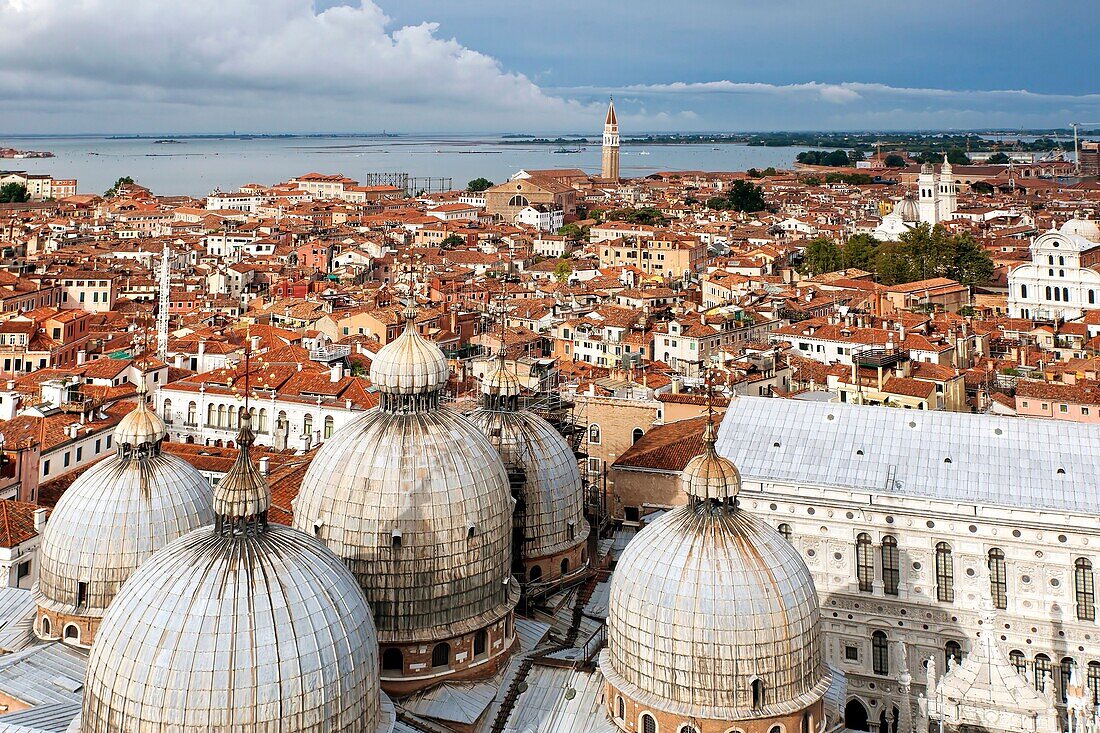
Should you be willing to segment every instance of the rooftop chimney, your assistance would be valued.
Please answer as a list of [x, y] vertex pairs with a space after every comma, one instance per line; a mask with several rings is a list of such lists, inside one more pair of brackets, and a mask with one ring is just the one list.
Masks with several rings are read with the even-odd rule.
[[48, 509], [40, 507], [33, 510], [33, 527], [36, 532], [41, 532], [47, 522]]
[[331, 367], [330, 374], [330, 378], [333, 383], [341, 381], [344, 376], [344, 368], [342, 362], [337, 362]]
[[261, 475], [265, 476], [269, 475], [270, 471], [270, 456], [262, 456], [258, 461], [258, 467]]

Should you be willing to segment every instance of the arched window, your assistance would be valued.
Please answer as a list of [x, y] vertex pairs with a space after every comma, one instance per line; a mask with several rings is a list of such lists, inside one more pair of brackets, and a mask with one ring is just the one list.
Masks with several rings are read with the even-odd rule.
[[1060, 266], [1064, 266], [1065, 262], [1064, 260], [1064, 256], [1059, 255], [1061, 256], [1058, 256], [1058, 263]]
[[227, 424], [226, 411], [224, 405], [219, 405], [217, 408], [217, 427], [225, 427]]
[[73, 640], [79, 643], [79, 630], [74, 624], [69, 624], [64, 627], [63, 637], [67, 640]]
[[1067, 657], [1061, 660], [1059, 672], [1059, 693], [1063, 703], [1067, 702], [1067, 692], [1074, 666], [1076, 664], [1074, 659]]
[[529, 205], [529, 200], [525, 196], [517, 194], [511, 197], [508, 204], [509, 207], [525, 207]]
[[1021, 297], [1023, 298], [1027, 298], [1027, 286], [1025, 285], [1021, 285]]
[[1093, 704], [1100, 704], [1100, 662], [1094, 661], [1089, 661], [1087, 668], [1087, 678], [1086, 680], [1088, 688], [1091, 691]]
[[888, 642], [887, 635], [882, 630], [876, 630], [872, 635], [872, 665], [874, 673], [880, 675], [889, 675], [889, 661]]
[[1075, 562], [1075, 581], [1076, 611], [1078, 620], [1095, 621], [1094, 577], [1092, 563], [1086, 558], [1078, 558]]
[[900, 577], [900, 565], [898, 545], [896, 538], [890, 535], [883, 536], [881, 548], [881, 560], [884, 590], [885, 594], [897, 596], [899, 591]]
[[617, 716], [620, 720], [625, 719], [625, 701], [621, 696], [617, 696]]
[[998, 548], [991, 548], [988, 553], [988, 563], [992, 600], [997, 609], [1007, 609], [1007, 582], [1005, 558], [1004, 552]]
[[594, 423], [589, 426], [589, 443], [598, 445], [601, 441], [601, 433], [599, 425]]
[[475, 633], [473, 646], [474, 656], [479, 657], [487, 652], [487, 632], [483, 629]]
[[1068, 287], [1062, 287], [1062, 298], [1063, 302], [1069, 302], [1070, 298], [1069, 299]]
[[953, 640], [949, 640], [945, 645], [945, 670], [951, 665], [951, 661], [954, 660], [955, 665], [962, 662], [962, 649], [960, 644]]
[[1061, 289], [1058, 287], [1053, 287], [1053, 299], [1056, 303], [1061, 301]]
[[1088, 289], [1088, 304], [1096, 304], [1095, 292], [1093, 289]]
[[641, 723], [642, 733], [657, 733], [657, 724], [655, 718], [651, 715], [645, 712], [641, 717]]
[[280, 410], [277, 415], [276, 420], [276, 428], [284, 431], [288, 429], [289, 425], [287, 415], [285, 411]]
[[640, 428], [635, 428], [632, 432], [632, 444], [636, 443], [640, 440], [644, 433], [644, 431]]
[[540, 565], [535, 565], [530, 568], [529, 573], [529, 577], [531, 581], [537, 581], [541, 579], [542, 573], [542, 569]]
[[324, 432], [323, 434], [325, 439], [331, 438], [333, 434], [334, 428], [334, 418], [330, 415], [325, 417], [324, 422]]
[[[40, 627], [42, 635], [46, 637], [49, 637], [51, 633], [51, 624], [49, 618], [44, 615], [41, 619]], [[1090, 675], [1091, 673], [1091, 665], [1090, 667]]]
[[1052, 297], [1052, 289], [1050, 286], [1046, 286], [1045, 289], [1046, 300], [1050, 301], [1050, 300], [1054, 299]]
[[1037, 690], [1044, 691], [1046, 676], [1052, 673], [1052, 666], [1050, 658], [1046, 655], [1041, 653], [1035, 656], [1034, 665], [1034, 685]]
[[432, 654], [432, 668], [448, 667], [450, 663], [450, 646], [446, 642], [437, 644], [433, 649]]
[[399, 648], [390, 647], [384, 650], [382, 657], [382, 669], [385, 671], [403, 671], [403, 654]]
[[751, 682], [752, 706], [755, 709], [762, 708], [765, 704], [765, 689], [763, 681], [757, 677]]
[[1012, 650], [1009, 654], [1010, 661], [1016, 672], [1022, 675], [1026, 676], [1027, 668], [1027, 663], [1026, 658], [1022, 652], [1018, 650]]
[[170, 426], [173, 422], [171, 408], [172, 410], [172, 403], [170, 399], [165, 399], [163, 403], [162, 416], [163, 421]]
[[569, 570], [570, 563], [568, 558], [561, 559], [560, 567], [561, 575], [564, 576], [568, 574]]
[[303, 418], [303, 427], [302, 429], [303, 435], [308, 435], [312, 434], [313, 428], [313, 417], [311, 413], [306, 413]]
[[778, 532], [790, 543], [792, 539], [792, 529], [790, 525], [785, 523], [781, 523], [777, 528]]
[[858, 587], [861, 592], [871, 592], [873, 587], [874, 569], [871, 537], [865, 533], [860, 533], [856, 540], [856, 556]]
[[779, 725], [774, 725], [769, 729], [769, 733], [782, 733], [783, 731], [782, 727]]
[[844, 724], [847, 729], [857, 731], [869, 731], [867, 708], [857, 699], [852, 699], [846, 705], [844, 711]]
[[936, 578], [937, 600], [944, 602], [954, 602], [953, 576], [953, 564], [952, 551], [949, 545], [943, 541], [936, 545]]
[[267, 422], [268, 418], [268, 413], [266, 408], [261, 408], [258, 413], [257, 418], [257, 431], [265, 434], [268, 430]]
[[197, 404], [193, 401], [188, 403], [187, 414], [187, 424], [190, 426], [197, 426]]
[[690, 725], [684, 724], [679, 728], [679, 733], [698, 733], [697, 729]]
[[209, 428], [215, 426], [215, 407], [213, 404], [209, 404], [207, 410], [206, 423]]

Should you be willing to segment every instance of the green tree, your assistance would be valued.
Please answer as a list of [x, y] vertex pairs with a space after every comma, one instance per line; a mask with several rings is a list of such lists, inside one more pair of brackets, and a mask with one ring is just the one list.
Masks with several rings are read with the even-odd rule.
[[883, 285], [893, 285], [908, 282], [914, 279], [910, 275], [910, 263], [904, 252], [903, 247], [900, 242], [885, 242], [877, 248], [874, 271], [878, 274], [879, 280]]
[[998, 151], [993, 154], [987, 159], [987, 163], [994, 164], [1007, 164], [1011, 162], [1011, 158], [1002, 151]]
[[479, 177], [469, 181], [466, 190], [469, 192], [481, 192], [490, 188], [495, 184], [491, 181], [483, 177]]
[[892, 153], [887, 155], [884, 162], [887, 168], [901, 168], [906, 166], [905, 158], [901, 155], [896, 153]]
[[747, 175], [751, 177], [756, 179], [764, 177], [764, 173], [763, 173], [753, 166], [746, 171]]
[[657, 209], [649, 206], [636, 209], [632, 208], [618, 209], [606, 212], [604, 216], [604, 220], [609, 221], [624, 221], [629, 223], [656, 226], [660, 226], [666, 224], [669, 220]]
[[579, 226], [575, 223], [567, 223], [558, 230], [558, 234], [564, 236], [568, 239], [575, 242], [588, 241], [590, 231], [588, 226]]
[[572, 272], [572, 267], [571, 262], [567, 259], [562, 259], [557, 262], [552, 273], [557, 281], [562, 282], [568, 279]]
[[451, 249], [466, 245], [467, 241], [465, 238], [457, 234], [450, 234], [442, 241], [440, 246], [445, 249]]
[[17, 182], [10, 182], [0, 187], [0, 203], [22, 203], [28, 201], [30, 197], [25, 185]]
[[855, 234], [848, 238], [843, 247], [842, 254], [843, 266], [847, 268], [856, 268], [870, 272], [874, 271], [877, 252], [879, 241], [869, 234]]
[[802, 179], [805, 186], [817, 186], [821, 185], [822, 181], [821, 177], [815, 176], [808, 176]]
[[730, 206], [728, 199], [723, 196], [710, 197], [706, 202], [706, 207], [715, 210], [728, 210]]
[[970, 286], [983, 284], [989, 282], [993, 278], [995, 267], [991, 257], [972, 236], [969, 232], [963, 232], [952, 237], [954, 248], [954, 262], [949, 276], [962, 284]]
[[766, 206], [762, 188], [748, 181], [738, 180], [733, 183], [726, 196], [732, 209], [742, 212], [753, 212], [765, 210]]
[[947, 159], [950, 164], [955, 165], [970, 165], [971, 162], [966, 152], [959, 148], [950, 148], [947, 153]]
[[816, 275], [837, 270], [843, 268], [843, 258], [841, 249], [834, 240], [825, 237], [818, 237], [808, 243], [805, 248], [803, 256], [802, 271]]
[[103, 194], [107, 197], [112, 197], [117, 195], [121, 187], [125, 185], [133, 185], [135, 182], [131, 176], [123, 176], [118, 179], [111, 188], [110, 188]]

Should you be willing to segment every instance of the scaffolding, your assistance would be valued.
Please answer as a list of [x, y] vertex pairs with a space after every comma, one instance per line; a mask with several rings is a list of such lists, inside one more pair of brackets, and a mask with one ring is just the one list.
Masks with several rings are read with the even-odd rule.
[[453, 177], [423, 177], [411, 176], [406, 172], [371, 172], [366, 174], [365, 185], [370, 186], [393, 186], [405, 190], [408, 195], [443, 193], [453, 190]]

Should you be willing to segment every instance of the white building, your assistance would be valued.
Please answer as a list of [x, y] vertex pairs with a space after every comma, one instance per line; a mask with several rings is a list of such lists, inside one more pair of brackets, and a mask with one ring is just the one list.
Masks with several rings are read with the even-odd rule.
[[538, 205], [523, 207], [515, 216], [514, 223], [534, 227], [543, 232], [556, 232], [564, 225], [564, 213], [562, 209]]
[[1100, 308], [1100, 228], [1095, 221], [1074, 219], [1067, 222], [1058, 230], [1051, 230], [1035, 238], [1031, 246], [1032, 262], [1015, 267], [1009, 274], [1008, 310], [1011, 317], [1043, 320], [1072, 319], [1080, 317], [1085, 311]]
[[951, 219], [957, 208], [957, 190], [951, 165], [945, 156], [938, 176], [931, 164], [923, 164], [918, 180], [918, 204], [920, 221], [932, 226], [943, 221]]
[[235, 192], [223, 192], [217, 189], [206, 198], [206, 210], [218, 211], [231, 210], [255, 213], [263, 202], [262, 197], [251, 193]]

